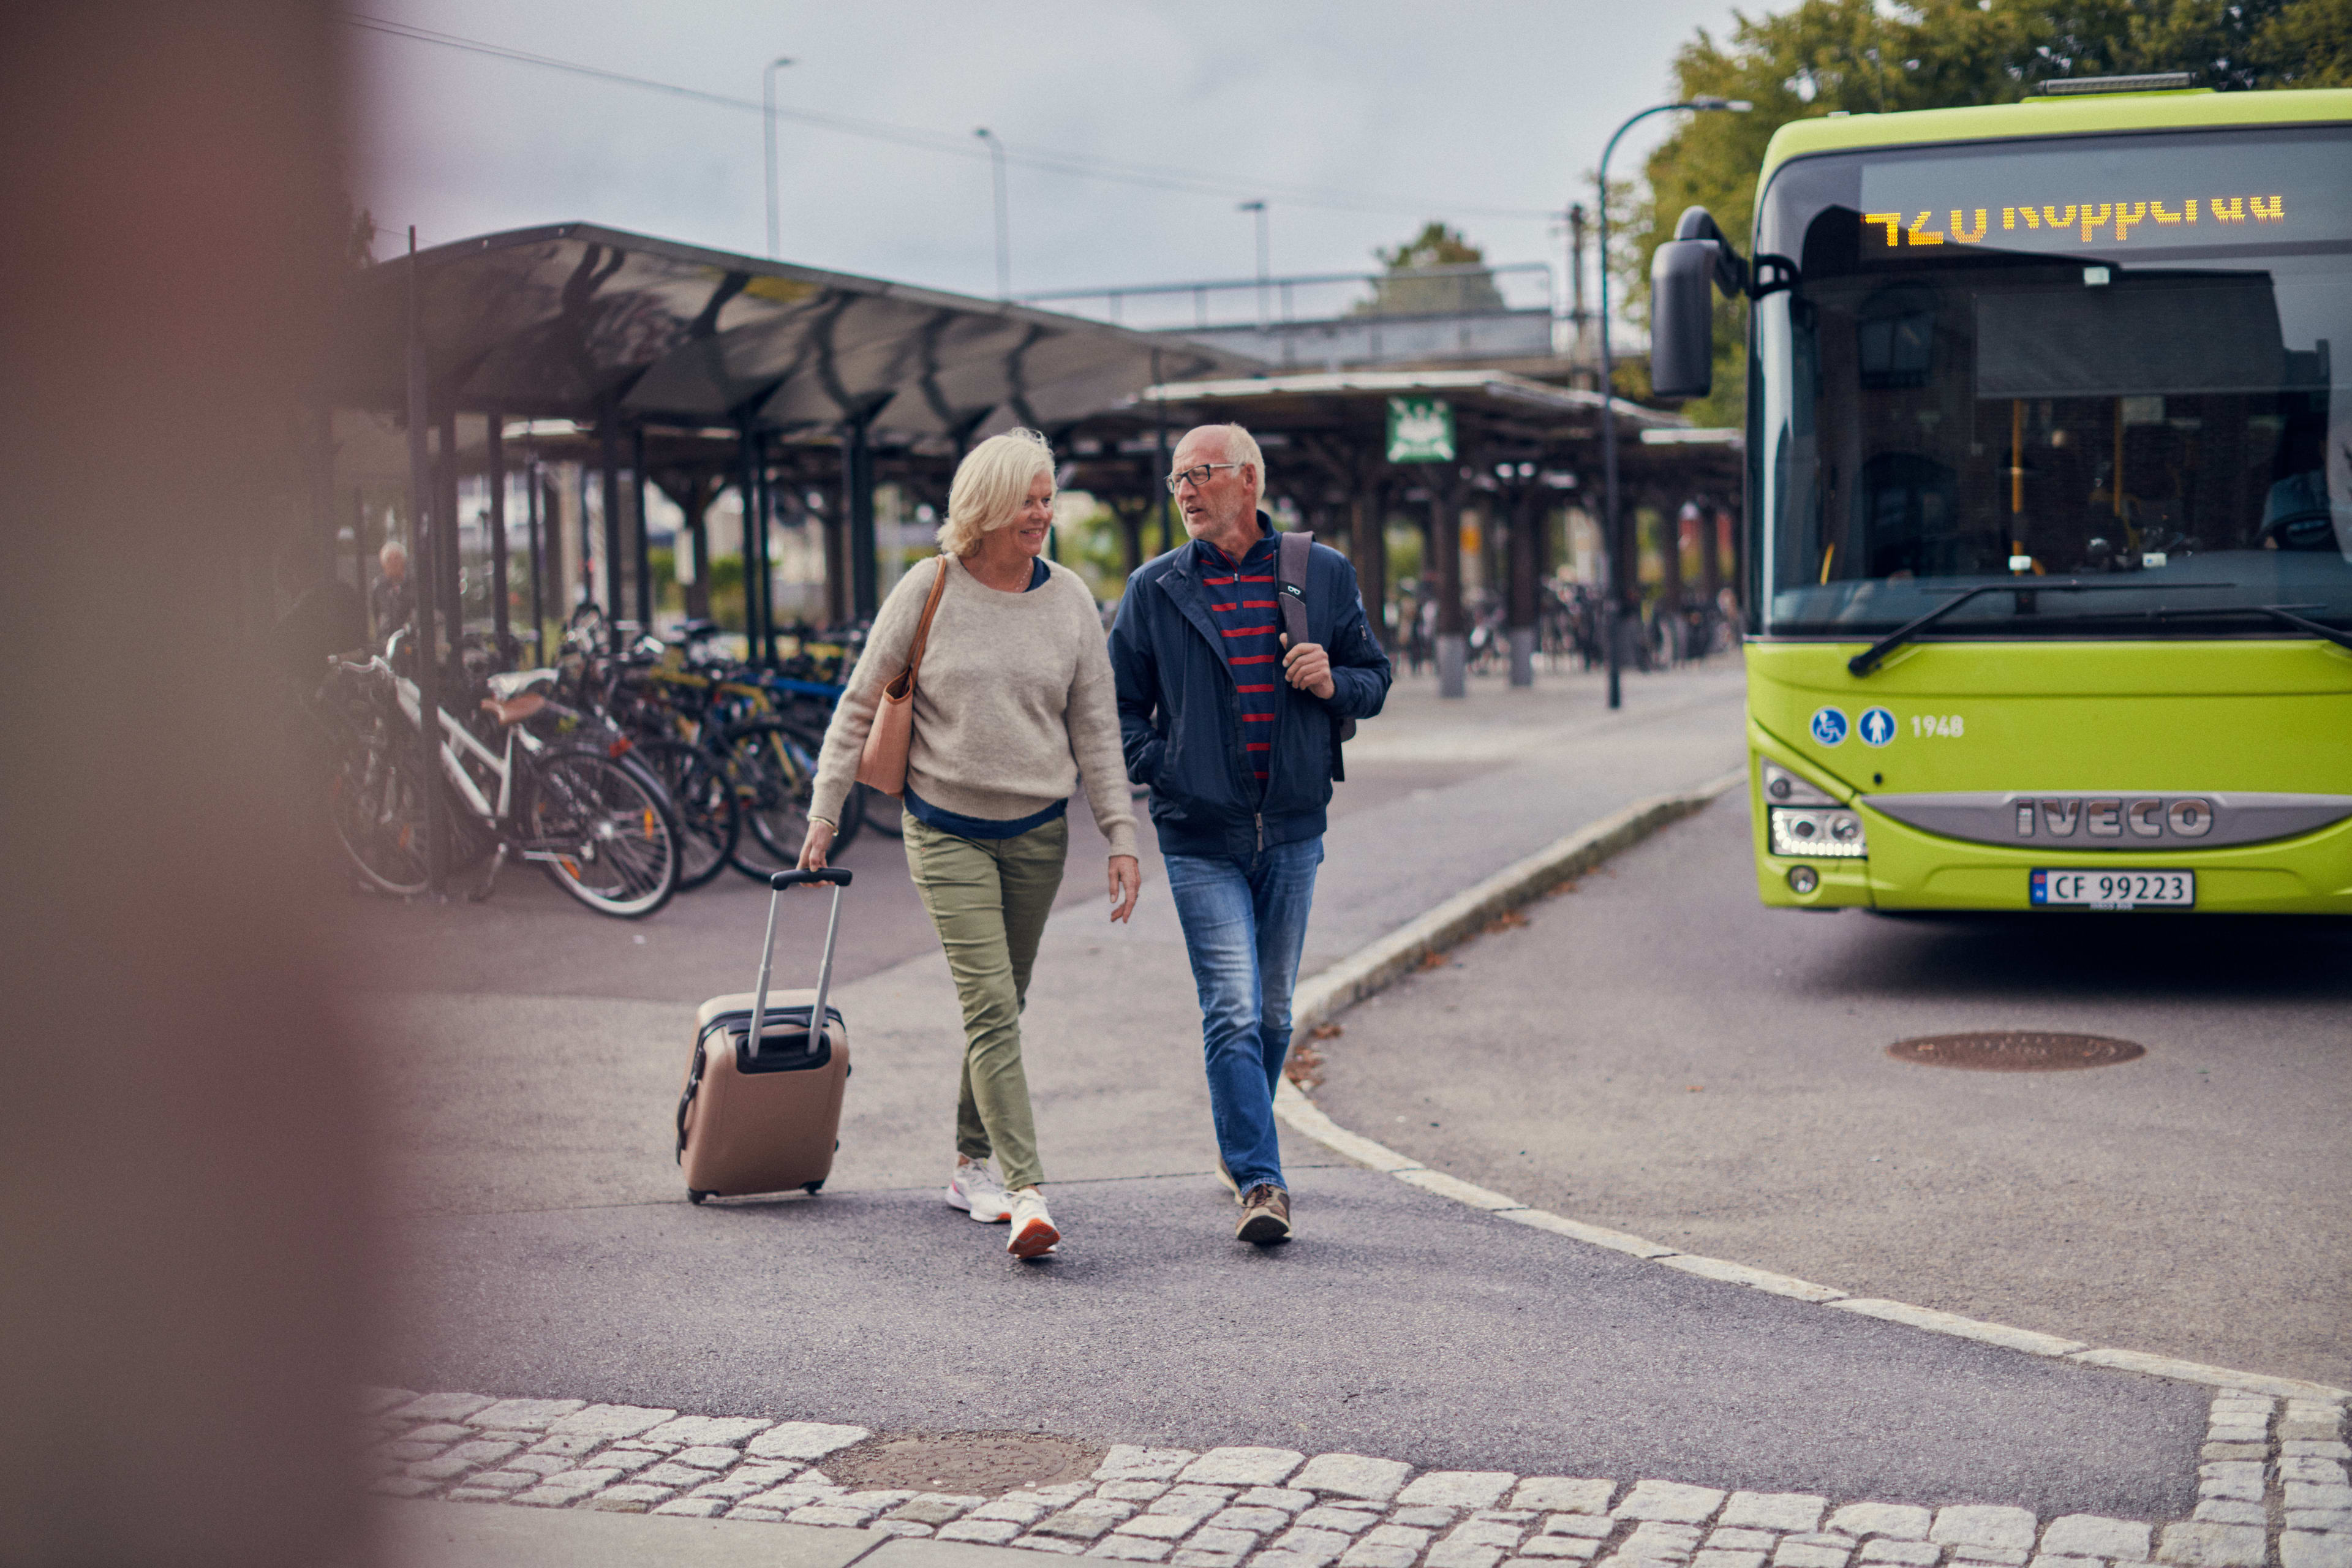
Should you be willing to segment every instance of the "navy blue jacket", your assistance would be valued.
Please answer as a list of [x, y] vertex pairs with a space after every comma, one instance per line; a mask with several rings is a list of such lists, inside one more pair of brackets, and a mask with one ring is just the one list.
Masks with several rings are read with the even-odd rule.
[[[1201, 546], [1192, 542], [1143, 565], [1129, 578], [1109, 640], [1127, 768], [1132, 782], [1150, 787], [1150, 808], [1163, 854], [1247, 857], [1262, 847], [1315, 837], [1325, 831], [1334, 724], [1380, 713], [1393, 673], [1368, 623], [1351, 563], [1339, 552], [1318, 544], [1311, 552], [1305, 592], [1310, 637], [1328, 651], [1335, 691], [1327, 700], [1277, 680], [1276, 718], [1263, 799], [1242, 748], [1237, 696], [1202, 583]], [[1259, 513], [1261, 530], [1272, 532], [1270, 520]]]

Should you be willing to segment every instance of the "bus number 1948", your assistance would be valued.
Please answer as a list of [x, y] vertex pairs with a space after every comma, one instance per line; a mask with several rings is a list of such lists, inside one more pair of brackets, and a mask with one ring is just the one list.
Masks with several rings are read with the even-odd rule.
[[1949, 715], [1914, 715], [1910, 721], [1915, 737], [1937, 737], [1958, 738], [1965, 734], [1963, 716], [1953, 714]]

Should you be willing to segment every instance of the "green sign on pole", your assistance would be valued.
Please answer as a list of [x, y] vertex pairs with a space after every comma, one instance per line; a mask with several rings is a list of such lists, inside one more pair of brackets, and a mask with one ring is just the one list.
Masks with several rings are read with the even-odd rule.
[[1388, 462], [1402, 463], [1453, 462], [1456, 456], [1454, 418], [1450, 405], [1441, 399], [1392, 397], [1388, 402]]

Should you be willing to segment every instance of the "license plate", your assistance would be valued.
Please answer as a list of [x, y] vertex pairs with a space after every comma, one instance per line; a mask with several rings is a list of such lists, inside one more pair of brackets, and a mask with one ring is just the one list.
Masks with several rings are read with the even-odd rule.
[[2099, 910], [2128, 910], [2144, 907], [2190, 908], [2195, 904], [2195, 873], [2178, 870], [2137, 870], [2035, 869], [2031, 872], [2030, 900], [2035, 907], [2069, 907]]

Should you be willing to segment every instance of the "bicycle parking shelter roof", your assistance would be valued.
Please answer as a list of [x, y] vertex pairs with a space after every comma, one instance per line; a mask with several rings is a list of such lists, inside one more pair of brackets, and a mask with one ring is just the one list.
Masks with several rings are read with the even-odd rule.
[[[1262, 409], [1268, 426], [1339, 427], [1385, 418], [1388, 400], [1394, 397], [1436, 397], [1501, 429], [1584, 434], [1597, 426], [1603, 399], [1598, 392], [1553, 384], [1504, 371], [1486, 369], [1412, 369], [1300, 373], [1209, 380], [1185, 379], [1150, 387], [1136, 395], [1136, 405], [1146, 407], [1163, 400], [1172, 407], [1201, 409], [1229, 406]], [[1686, 429], [1690, 422], [1681, 414], [1651, 408], [1621, 396], [1613, 398], [1613, 413], [1628, 431]]]
[[[1110, 466], [1131, 462], [1154, 444], [1147, 433], [1164, 417], [1171, 444], [1188, 426], [1234, 420], [1266, 438], [1270, 462], [1281, 466], [1286, 447], [1321, 451], [1327, 462], [1345, 450], [1370, 455], [1384, 450], [1388, 408], [1391, 398], [1433, 398], [1449, 404], [1456, 417], [1458, 444], [1464, 462], [1512, 456], [1580, 466], [1599, 461], [1601, 396], [1597, 391], [1557, 385], [1501, 370], [1423, 368], [1306, 373], [1165, 382], [1144, 389], [1073, 431], [1081, 482], [1111, 483]], [[1737, 489], [1741, 458], [1738, 431], [1694, 429], [1685, 416], [1614, 397], [1621, 465], [1630, 484], [1696, 482], [1704, 489]]]
[[397, 410], [405, 404], [409, 285], [414, 269], [431, 407], [594, 422], [608, 418], [702, 427], [748, 419], [768, 432], [821, 431], [864, 424], [872, 438], [959, 443], [1018, 424], [1052, 428], [1104, 410], [1155, 380], [1246, 374], [1252, 363], [1218, 350], [1025, 307], [728, 253], [578, 222], [482, 236], [382, 262], [354, 278], [341, 323], [332, 395], [355, 405]]

